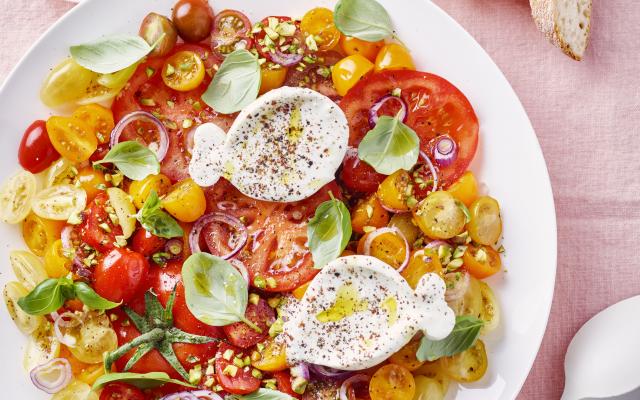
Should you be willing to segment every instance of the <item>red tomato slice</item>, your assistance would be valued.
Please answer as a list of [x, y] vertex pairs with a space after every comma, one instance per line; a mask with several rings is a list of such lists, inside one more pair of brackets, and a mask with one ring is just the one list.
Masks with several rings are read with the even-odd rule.
[[223, 327], [224, 332], [232, 345], [245, 349], [253, 346], [267, 338], [270, 325], [275, 321], [275, 312], [264, 299], [260, 299], [257, 305], [249, 303], [245, 312], [245, 317], [256, 325], [262, 330], [262, 334], [258, 332], [242, 322], [234, 323]]
[[334, 51], [323, 53], [318, 53], [316, 62], [312, 64], [305, 63], [306, 67], [300, 70], [296, 67], [289, 67], [284, 86], [301, 87], [306, 87], [314, 90], [334, 100], [336, 100], [340, 98], [335, 88], [329, 69], [344, 57], [340, 54]]
[[251, 36], [252, 24], [246, 15], [236, 10], [226, 9], [217, 14], [215, 18], [211, 41], [211, 47], [216, 56], [225, 57], [232, 52], [238, 49], [250, 49], [253, 45], [253, 39]]
[[273, 373], [273, 377], [276, 381], [276, 385], [278, 390], [291, 396], [295, 398], [301, 398], [301, 396], [293, 391], [290, 372], [287, 370], [283, 371]]
[[[269, 18], [277, 18], [279, 23], [281, 22], [292, 21], [296, 28], [295, 33], [291, 36], [282, 36], [286, 39], [282, 43], [278, 40], [275, 41], [275, 51], [281, 52], [286, 57], [292, 55], [290, 51], [292, 45], [306, 52], [305, 38], [300, 29], [299, 22], [293, 21], [290, 17], [280, 16], [265, 17], [260, 23], [264, 27], [269, 27]], [[256, 48], [261, 57], [273, 62], [280, 63], [273, 57], [272, 53], [264, 44], [266, 33], [264, 29], [259, 32], [254, 34], [253, 36]]]
[[[233, 359], [236, 357], [243, 358], [249, 354], [235, 347], [226, 344], [222, 344], [217, 352], [214, 365], [216, 373], [217, 380], [224, 390], [232, 394], [246, 394], [251, 393], [259, 389], [261, 384], [261, 380], [253, 377], [250, 367], [246, 368], [238, 368], [233, 377], [229, 371], [225, 372], [225, 368], [229, 366], [233, 367]], [[224, 359], [224, 355], [230, 349], [232, 353], [231, 360]]]
[[116, 383], [111, 383], [105, 386], [100, 395], [100, 400], [145, 400], [145, 397], [142, 391], [134, 386], [118, 382], [114, 382]]
[[[97, 195], [84, 214], [83, 222], [80, 226], [80, 236], [82, 241], [97, 250], [103, 253], [115, 248], [115, 235], [122, 235], [122, 228], [112, 222], [104, 208], [109, 198], [104, 191]], [[108, 230], [103, 229], [100, 225], [107, 224]]]
[[415, 130], [421, 141], [421, 149], [433, 159], [432, 139], [442, 135], [448, 134], [458, 144], [458, 157], [449, 167], [439, 168], [439, 176], [442, 186], [446, 188], [465, 172], [474, 156], [477, 148], [479, 126], [477, 117], [471, 105], [463, 93], [450, 83], [439, 76], [422, 72], [421, 71], [385, 71], [368, 75], [349, 91], [340, 104], [346, 115], [350, 125], [350, 146], [356, 147], [371, 128], [368, 119], [368, 112], [375, 102], [395, 89], [400, 89], [402, 99], [408, 104], [408, 114], [406, 124]]

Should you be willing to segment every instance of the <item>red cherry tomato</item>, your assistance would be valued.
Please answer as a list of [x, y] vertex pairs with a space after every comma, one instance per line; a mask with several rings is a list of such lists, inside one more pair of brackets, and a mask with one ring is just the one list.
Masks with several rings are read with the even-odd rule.
[[[83, 222], [80, 228], [80, 234], [82, 241], [97, 250], [104, 253], [115, 248], [115, 235], [122, 235], [122, 228], [118, 225], [114, 224], [105, 209], [105, 205], [108, 200], [108, 196], [105, 192], [101, 192], [95, 198], [89, 207], [85, 212]], [[108, 229], [104, 229], [106, 223]]]
[[60, 154], [54, 148], [49, 138], [46, 128], [46, 122], [41, 120], [37, 120], [30, 125], [26, 130], [21, 141], [19, 149], [18, 158], [20, 165], [25, 169], [35, 174], [41, 172], [47, 168], [55, 161], [60, 158]]
[[213, 12], [206, 0], [179, 0], [174, 6], [172, 16], [172, 20], [181, 38], [188, 42], [198, 42], [203, 40], [210, 34], [213, 17]]
[[245, 349], [253, 346], [267, 338], [270, 324], [275, 321], [275, 312], [264, 299], [260, 299], [257, 305], [252, 304], [248, 304], [245, 313], [245, 317], [259, 327], [262, 332], [260, 333], [253, 329], [243, 322], [234, 323], [223, 327], [224, 332], [232, 345]]
[[[232, 394], [246, 394], [251, 393], [259, 389], [261, 384], [261, 380], [256, 378], [252, 375], [251, 368], [239, 368], [233, 365], [234, 358], [238, 357], [242, 359], [250, 353], [243, 353], [242, 350], [224, 343], [219, 348], [214, 362], [217, 380], [224, 390]], [[232, 369], [236, 369], [235, 374], [231, 374], [227, 368], [228, 366]], [[225, 353], [232, 354], [230, 360], [225, 359]]]
[[216, 15], [214, 22], [211, 44], [212, 50], [221, 57], [225, 57], [232, 52], [239, 49], [251, 49], [253, 42], [251, 35], [252, 25], [247, 16], [240, 11], [228, 9], [222, 11]]
[[295, 398], [301, 398], [300, 394], [298, 394], [293, 391], [290, 372], [287, 370], [284, 371], [274, 372], [273, 377], [276, 381], [276, 385], [278, 390], [291, 396]]
[[[305, 39], [299, 27], [300, 23], [293, 20], [289, 17], [279, 16], [265, 17], [260, 23], [263, 28], [259, 32], [254, 34], [253, 39], [254, 39], [256, 48], [261, 57], [274, 62], [279, 63], [282, 58], [286, 65], [288, 60], [298, 56], [299, 52], [298, 49], [302, 49], [304, 54], [306, 51]], [[269, 27], [269, 18], [276, 18], [279, 23], [290, 23], [295, 26], [295, 32], [289, 36], [282, 36], [273, 42], [273, 49], [270, 49], [265, 42], [266, 32], [263, 27]], [[278, 59], [274, 58], [273, 51], [281, 54]], [[284, 38], [281, 42], [280, 38]]]
[[145, 397], [142, 391], [134, 386], [118, 382], [108, 384], [104, 387], [100, 395], [100, 400], [145, 400]]
[[115, 248], [104, 257], [95, 269], [94, 276], [94, 289], [98, 294], [107, 299], [116, 302], [127, 302], [132, 299], [140, 290], [145, 283], [148, 275], [149, 265], [145, 257], [139, 253], [130, 250], [125, 248]]
[[344, 185], [349, 189], [356, 192], [369, 193], [377, 192], [378, 187], [386, 177], [385, 175], [377, 173], [371, 166], [358, 158], [357, 150], [353, 150], [348, 152], [344, 159], [342, 169], [340, 174], [340, 178]]
[[131, 246], [132, 250], [141, 254], [144, 256], [151, 256], [156, 253], [163, 249], [167, 241], [164, 239], [154, 235], [143, 228], [139, 228], [134, 234], [132, 239]]

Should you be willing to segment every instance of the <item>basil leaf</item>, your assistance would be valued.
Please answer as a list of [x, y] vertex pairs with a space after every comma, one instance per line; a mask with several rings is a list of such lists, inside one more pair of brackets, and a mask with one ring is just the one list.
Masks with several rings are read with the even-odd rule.
[[155, 190], [152, 190], [141, 209], [136, 216], [138, 220], [144, 229], [157, 236], [168, 239], [176, 237], [183, 237], [184, 231], [174, 218], [162, 210], [160, 200]]
[[227, 261], [207, 253], [194, 253], [183, 263], [182, 276], [185, 292], [187, 305], [192, 314], [199, 320], [209, 325], [216, 326], [222, 326], [241, 321], [245, 323], [255, 330], [260, 331], [257, 326], [245, 318], [245, 313], [248, 301], [248, 284], [237, 270]]
[[78, 64], [85, 68], [95, 72], [104, 74], [113, 73], [125, 69], [140, 60], [152, 51], [153, 47], [146, 42], [143, 38], [135, 35], [124, 35], [120, 34], [102, 38], [88, 43], [70, 47], [70, 54]]
[[233, 395], [227, 396], [227, 399], [244, 400], [295, 400], [293, 397], [285, 393], [279, 391], [262, 388], [252, 393], [245, 395]]
[[376, 0], [340, 0], [336, 5], [334, 11], [334, 22], [337, 28], [344, 34], [348, 36], [352, 36], [365, 41], [374, 42], [390, 37], [396, 38], [390, 16], [383, 6], [379, 4]]
[[419, 154], [419, 139], [415, 131], [400, 121], [398, 117], [381, 116], [375, 127], [367, 133], [361, 142], [358, 148], [358, 157], [373, 167], [378, 173], [390, 175], [401, 169], [409, 170], [416, 164]]
[[433, 341], [423, 337], [415, 357], [420, 361], [434, 361], [442, 357], [456, 355], [472, 347], [476, 341], [485, 322], [472, 316], [457, 316], [454, 328], [449, 336], [442, 340], [437, 341]]
[[241, 49], [233, 52], [227, 56], [216, 73], [212, 81], [206, 91], [202, 96], [202, 100], [216, 111], [225, 114], [230, 114], [241, 110], [256, 99], [258, 95], [261, 82], [261, 77], [260, 66], [257, 59], [253, 54], [246, 50]]
[[307, 228], [307, 233], [309, 240], [309, 247], [312, 253], [315, 268], [321, 268], [329, 262], [339, 257], [342, 252], [346, 247], [351, 237], [352, 231], [351, 220], [349, 211], [343, 202], [335, 199], [331, 199], [321, 204], [316, 210], [315, 215], [310, 221]]
[[152, 372], [143, 374], [135, 373], [108, 373], [99, 377], [95, 382], [91, 390], [98, 390], [110, 383], [115, 382], [122, 382], [127, 383], [142, 389], [154, 388], [169, 383], [171, 383], [187, 387], [195, 388], [195, 386], [188, 384], [188, 383], [173, 379], [166, 373], [162, 372]]
[[158, 174], [160, 171], [160, 165], [155, 154], [150, 149], [135, 141], [125, 141], [117, 144], [108, 152], [104, 159], [94, 162], [94, 164], [112, 163], [127, 177], [133, 180], [141, 180], [152, 174]]
[[71, 282], [71, 291], [68, 287], [70, 280], [66, 278], [57, 279], [51, 278], [42, 282], [38, 285], [26, 296], [18, 300], [18, 304], [23, 311], [31, 315], [43, 315], [48, 314], [57, 310], [61, 307], [68, 298], [73, 298], [73, 286]]
[[74, 284], [75, 294], [78, 299], [82, 301], [85, 305], [91, 309], [100, 311], [112, 309], [117, 307], [121, 304], [119, 303], [112, 302], [104, 298], [99, 295], [87, 284], [83, 282], [75, 282]]

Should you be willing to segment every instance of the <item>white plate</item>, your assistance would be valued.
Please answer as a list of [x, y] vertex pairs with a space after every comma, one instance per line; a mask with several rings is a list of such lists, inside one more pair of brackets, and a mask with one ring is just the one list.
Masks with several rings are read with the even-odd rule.
[[[546, 166], [533, 129], [523, 108], [512, 88], [492, 60], [466, 31], [435, 5], [425, 0], [381, 0], [393, 19], [399, 35], [411, 50], [419, 69], [442, 75], [462, 90], [475, 108], [480, 121], [481, 145], [472, 167], [481, 181], [488, 185], [490, 194], [500, 201], [504, 220], [505, 271], [490, 280], [502, 304], [503, 322], [500, 330], [487, 339], [490, 368], [482, 382], [462, 386], [449, 397], [461, 400], [510, 400], [516, 397], [533, 363], [545, 330], [553, 294], [556, 265], [556, 230], [554, 204]], [[0, 124], [3, 136], [0, 151], [0, 181], [18, 169], [16, 153], [23, 130], [35, 119], [44, 119], [52, 113], [42, 105], [38, 97], [40, 85], [50, 68], [67, 56], [69, 46], [104, 35], [122, 32], [136, 33], [143, 17], [151, 11], [168, 15], [175, 0], [88, 0], [75, 8], [51, 28], [19, 64], [0, 91]], [[3, 389], [3, 398], [26, 399], [49, 398], [34, 388], [22, 368], [22, 347], [25, 342], [2, 305], [0, 313], [0, 335], [3, 339], [0, 349], [4, 359], [0, 367], [0, 385]], [[233, 8], [245, 11], [254, 22], [268, 15], [300, 15], [316, 5], [333, 6], [333, 0], [215, 0], [213, 9]], [[7, 255], [10, 249], [24, 247], [17, 227], [1, 225], [0, 259], [4, 267], [0, 279], [2, 285], [13, 278]]]

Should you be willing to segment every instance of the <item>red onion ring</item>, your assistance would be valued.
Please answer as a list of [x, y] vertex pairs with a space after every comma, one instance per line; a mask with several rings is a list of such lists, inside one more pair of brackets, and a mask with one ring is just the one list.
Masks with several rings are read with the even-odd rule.
[[200, 400], [193, 392], [183, 391], [184, 392], [179, 392], [170, 394], [163, 397], [159, 400]]
[[164, 248], [164, 252], [170, 255], [170, 259], [176, 258], [182, 255], [184, 248], [184, 242], [180, 239], [175, 238], [168, 240], [165, 244]]
[[434, 139], [436, 141], [433, 145], [433, 153], [435, 162], [441, 167], [446, 167], [450, 165], [457, 159], [458, 151], [458, 147], [455, 141], [448, 135], [441, 135]]
[[439, 181], [437, 172], [432, 162], [428, 156], [422, 151], [419, 152], [420, 156], [429, 168], [433, 178], [433, 192], [437, 191]]
[[433, 249], [437, 250], [440, 246], [444, 245], [446, 246], [450, 246], [449, 243], [446, 242], [442, 240], [433, 240], [426, 245], [425, 248]]
[[[72, 312], [68, 311], [62, 314], [57, 316], [54, 320], [54, 333], [59, 342], [69, 347], [75, 347], [76, 343], [76, 339], [73, 337], [64, 334], [62, 331], [63, 328], [73, 328], [78, 326], [82, 324], [83, 322], [82, 318]], [[65, 320], [65, 318], [69, 318], [69, 321]]]
[[249, 274], [247, 269], [245, 265], [242, 261], [235, 259], [230, 259], [229, 261], [231, 265], [235, 267], [241, 274], [245, 281], [249, 282]]
[[223, 400], [223, 398], [219, 395], [209, 390], [197, 390], [197, 391], [190, 392], [201, 400]]
[[405, 246], [405, 259], [397, 270], [398, 273], [400, 273], [405, 269], [408, 264], [410, 256], [410, 248], [408, 242], [406, 238], [398, 228], [394, 227], [382, 227], [384, 228], [379, 228], [374, 231], [369, 233], [366, 238], [364, 244], [364, 254], [368, 256], [370, 255], [371, 245], [374, 239], [383, 234], [390, 233], [396, 234], [401, 237], [404, 242]]
[[210, 213], [203, 216], [195, 222], [189, 235], [189, 243], [192, 254], [201, 252], [200, 245], [200, 236], [203, 228], [210, 223], [217, 222], [228, 225], [235, 229], [240, 235], [237, 246], [227, 254], [220, 257], [226, 260], [231, 258], [237, 254], [245, 245], [247, 243], [248, 237], [246, 226], [237, 218], [228, 214], [218, 213]]
[[[72, 376], [71, 366], [68, 360], [64, 358], [55, 358], [45, 363], [37, 366], [31, 370], [30, 375], [31, 380], [37, 388], [49, 394], [54, 394], [59, 392], [67, 386], [71, 382]], [[53, 374], [56, 379], [49, 380]]]
[[216, 204], [217, 208], [223, 211], [233, 210], [237, 210], [238, 206], [235, 202], [231, 201], [221, 201]]
[[309, 368], [312, 374], [317, 377], [336, 380], [340, 380], [348, 378], [356, 373], [352, 371], [345, 371], [323, 366], [315, 364], [310, 364]]
[[120, 120], [111, 133], [110, 143], [110, 147], [113, 147], [117, 144], [122, 133], [127, 126], [132, 123], [139, 120], [147, 120], [155, 125], [159, 133], [159, 147], [155, 152], [159, 163], [163, 160], [167, 153], [169, 145], [169, 136], [163, 123], [152, 114], [145, 111], [136, 111], [127, 115]]
[[349, 390], [353, 384], [358, 383], [369, 382], [370, 380], [369, 376], [362, 374], [358, 374], [349, 378], [343, 382], [339, 390], [339, 400], [351, 400], [349, 394]]
[[[468, 273], [464, 272], [453, 272], [451, 273], [447, 273], [444, 277], [447, 282], [454, 282], [453, 286], [448, 285], [445, 294], [445, 299], [447, 302], [454, 301], [461, 299], [465, 294], [470, 284], [470, 277]], [[463, 276], [461, 280], [456, 280], [454, 276], [458, 274], [462, 274]], [[450, 280], [447, 280], [447, 277], [454, 277]]]
[[407, 117], [408, 113], [408, 107], [405, 101], [401, 98], [396, 96], [390, 95], [385, 95], [374, 103], [374, 104], [370, 109], [368, 115], [368, 119], [370, 127], [373, 128], [375, 127], [379, 118], [377, 113], [383, 105], [389, 101], [397, 101], [400, 105], [400, 110], [398, 114], [399, 118], [402, 122], [406, 122]]
[[380, 206], [381, 204], [382, 208], [391, 213], [398, 214], [400, 214], [410, 212], [410, 210], [401, 210], [392, 208], [385, 205], [381, 202], [380, 201]]
[[73, 245], [71, 239], [71, 234], [73, 230], [72, 226], [67, 225], [63, 228], [61, 232], [61, 236], [62, 248], [66, 250], [73, 249]]
[[302, 61], [303, 55], [296, 53], [292, 54], [288, 53], [284, 53], [278, 50], [277, 49], [274, 53], [270, 53], [271, 61], [280, 65], [287, 67], [297, 64]]

